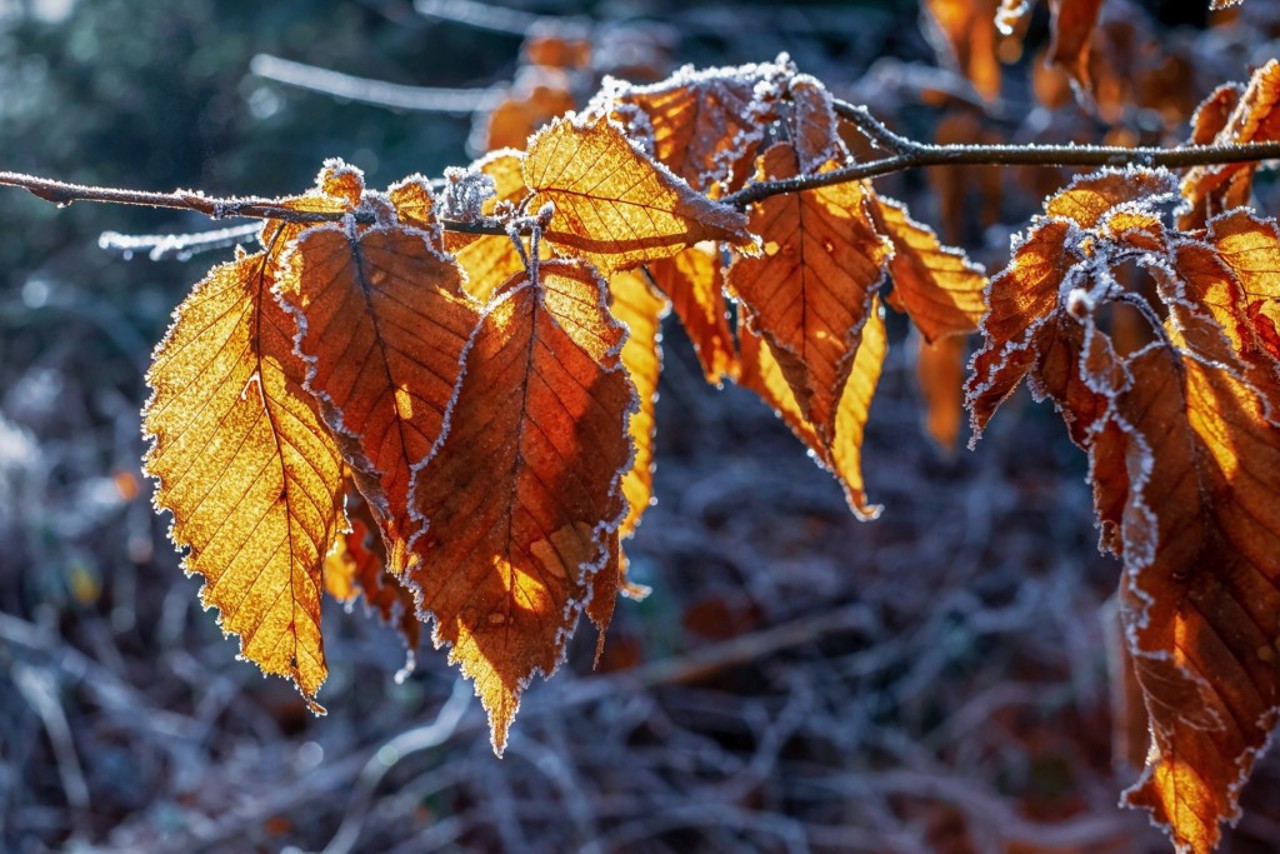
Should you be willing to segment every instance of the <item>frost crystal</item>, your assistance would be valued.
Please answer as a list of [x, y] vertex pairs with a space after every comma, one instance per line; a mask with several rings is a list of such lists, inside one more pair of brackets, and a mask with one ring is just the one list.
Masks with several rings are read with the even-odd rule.
[[462, 221], [471, 221], [483, 219], [482, 205], [484, 201], [497, 195], [493, 178], [474, 166], [465, 169], [454, 167], [446, 168], [444, 175], [445, 179], [441, 203], [444, 218]]

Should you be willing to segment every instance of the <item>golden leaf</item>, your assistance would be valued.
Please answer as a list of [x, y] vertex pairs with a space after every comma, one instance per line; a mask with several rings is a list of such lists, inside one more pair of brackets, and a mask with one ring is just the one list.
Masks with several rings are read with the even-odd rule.
[[386, 571], [386, 551], [379, 532], [379, 526], [363, 498], [353, 485], [348, 484], [344, 494], [349, 528], [337, 540], [324, 565], [325, 589], [338, 601], [350, 603], [363, 596], [368, 606], [377, 612], [383, 622], [397, 630], [411, 655], [419, 645], [422, 623], [418, 620], [413, 595], [399, 580]]
[[736, 184], [734, 177], [763, 137], [765, 127], [774, 117], [777, 85], [756, 86], [761, 83], [778, 83], [787, 69], [768, 63], [735, 68], [679, 71], [669, 79], [647, 86], [631, 86], [611, 95], [611, 103], [625, 119], [624, 108], [639, 109], [644, 115], [644, 123], [636, 123], [636, 133], [649, 128], [655, 158], [697, 191], [708, 192], [717, 184], [726, 189]]
[[315, 400], [301, 387], [305, 368], [293, 351], [294, 323], [274, 300], [268, 254], [261, 251], [215, 267], [178, 308], [173, 326], [157, 349], [146, 380], [154, 391], [144, 413], [144, 432], [153, 440], [145, 461], [146, 472], [157, 480], [155, 505], [173, 513], [172, 540], [187, 551], [185, 571], [204, 575], [201, 603], [219, 609], [221, 629], [241, 637], [241, 654], [269, 673], [291, 677], [314, 712], [324, 711], [313, 699], [327, 676], [320, 626], [322, 564], [336, 533], [341, 493], [340, 454], [316, 411]]
[[686, 249], [672, 258], [650, 262], [646, 267], [658, 288], [667, 295], [682, 326], [693, 344], [708, 384], [720, 386], [724, 378], [737, 378], [738, 362], [734, 337], [728, 322], [728, 309], [723, 290], [721, 267], [715, 246], [706, 251], [700, 245]]
[[653, 445], [655, 430], [654, 414], [662, 365], [661, 333], [660, 324], [670, 307], [668, 301], [654, 291], [643, 274], [634, 270], [614, 274], [610, 281], [610, 313], [625, 325], [629, 333], [621, 354], [621, 359], [637, 391], [639, 408], [630, 419], [629, 430], [634, 448], [632, 465], [622, 483], [622, 492], [630, 507], [618, 532], [622, 538], [631, 536], [652, 499], [654, 458]]
[[871, 402], [874, 396], [887, 350], [887, 338], [878, 298], [873, 300], [838, 403], [834, 423], [834, 434], [830, 441], [824, 441], [810, 422], [805, 418], [771, 344], [752, 330], [752, 324], [746, 323], [740, 328], [742, 369], [739, 384], [759, 395], [813, 452], [817, 461], [837, 478], [855, 515], [864, 521], [878, 516], [880, 507], [868, 503], [862, 471], [862, 443]]
[[[1222, 86], [1198, 107], [1194, 129], [1196, 141], [1202, 140], [1214, 126], [1219, 126], [1216, 134], [1205, 143], [1219, 145], [1232, 145], [1280, 140], [1280, 62], [1274, 59], [1255, 70], [1247, 86], [1233, 98], [1231, 89]], [[1258, 165], [1256, 161], [1195, 167], [1187, 170], [1180, 189], [1186, 201], [1177, 225], [1184, 230], [1204, 227], [1209, 219], [1222, 212], [1249, 203], [1253, 177]], [[1224, 120], [1219, 116], [1229, 103], [1232, 107]]]
[[533, 137], [523, 165], [525, 182], [535, 193], [529, 208], [532, 212], [551, 201], [556, 211], [544, 237], [565, 251], [587, 258], [603, 271], [612, 272], [673, 255], [700, 240], [726, 240], [738, 244], [750, 242], [743, 214], [700, 195], [637, 149], [618, 127], [602, 117], [589, 126], [561, 118]]
[[949, 56], [960, 73], [965, 76], [984, 99], [991, 100], [999, 95], [1001, 82], [996, 50], [996, 0], [925, 0], [924, 6], [937, 28]]

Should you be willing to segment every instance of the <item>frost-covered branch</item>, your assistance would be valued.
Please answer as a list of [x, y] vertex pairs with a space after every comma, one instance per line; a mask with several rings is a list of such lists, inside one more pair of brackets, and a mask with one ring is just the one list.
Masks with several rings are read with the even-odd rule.
[[99, 247], [105, 250], [119, 252], [128, 257], [137, 252], [146, 252], [151, 260], [156, 261], [171, 258], [184, 260], [198, 253], [232, 246], [253, 236], [260, 227], [256, 222], [249, 224], [191, 234], [127, 235], [112, 231], [103, 232], [99, 238]]
[[[895, 134], [874, 118], [866, 108], [836, 100], [837, 113], [889, 152], [890, 156], [817, 174], [756, 183], [723, 198], [723, 202], [740, 209], [771, 196], [808, 190], [932, 166], [1010, 166], [1019, 165], [1089, 167], [1138, 165], [1148, 167], [1182, 168], [1280, 159], [1280, 142], [1253, 143], [1233, 145], [1199, 145], [1174, 148], [1135, 148], [1083, 145], [942, 145], [922, 143]], [[216, 198], [191, 190], [177, 190], [169, 193], [80, 185], [14, 172], [0, 171], [0, 184], [22, 188], [43, 199], [62, 206], [81, 201], [179, 209], [197, 212], [215, 219], [243, 217], [299, 222], [339, 221], [349, 214], [338, 211], [305, 211], [286, 206], [280, 200], [257, 197]], [[504, 235], [508, 232], [503, 223], [492, 219], [475, 220], [441, 219], [444, 229], [462, 233]], [[353, 214], [360, 222], [372, 222], [373, 214], [359, 211]]]
[[[350, 215], [360, 222], [373, 223], [372, 212], [315, 211], [301, 210], [287, 206], [281, 200], [258, 197], [238, 197], [222, 198], [207, 196], [201, 192], [181, 189], [168, 193], [74, 184], [17, 172], [0, 171], [0, 185], [25, 189], [40, 198], [64, 207], [76, 202], [91, 202], [185, 210], [201, 213], [215, 220], [234, 217], [269, 219], [295, 223], [339, 221]], [[447, 230], [465, 233], [502, 235], [507, 233], [502, 223], [486, 220], [465, 222], [442, 220], [441, 224]]]
[[250, 70], [256, 76], [295, 87], [336, 97], [387, 108], [461, 115], [492, 109], [501, 98], [501, 93], [494, 88], [458, 89], [419, 87], [354, 76], [265, 54], [258, 54], [251, 60]]

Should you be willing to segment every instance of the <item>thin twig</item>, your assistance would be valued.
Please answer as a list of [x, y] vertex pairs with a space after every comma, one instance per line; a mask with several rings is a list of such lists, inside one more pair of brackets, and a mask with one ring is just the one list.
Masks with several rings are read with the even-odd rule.
[[184, 261], [197, 253], [229, 247], [256, 235], [261, 226], [256, 222], [227, 228], [191, 234], [127, 235], [112, 231], [103, 232], [99, 238], [99, 248], [120, 253], [129, 256], [136, 252], [147, 252], [152, 262], [174, 257]]
[[556, 23], [560, 19], [511, 8], [501, 8], [470, 0], [415, 0], [414, 8], [420, 15], [491, 31], [524, 37], [531, 29]]
[[350, 75], [265, 54], [258, 54], [250, 61], [250, 70], [254, 75], [287, 85], [344, 99], [395, 109], [463, 115], [491, 109], [503, 98], [498, 87], [463, 89], [433, 88], [399, 84]]
[[[0, 184], [25, 189], [40, 198], [64, 206], [77, 202], [91, 202], [186, 210], [203, 214], [215, 220], [233, 217], [271, 219], [294, 223], [340, 222], [349, 216], [362, 223], [374, 223], [374, 214], [370, 211], [357, 210], [352, 212], [307, 210], [287, 206], [281, 200], [258, 197], [241, 197], [221, 198], [206, 196], [202, 192], [180, 189], [170, 193], [142, 191], [74, 184], [11, 171], [0, 171]], [[441, 224], [447, 230], [463, 233], [505, 235], [507, 231], [501, 222], [487, 220], [471, 221], [442, 220]]]

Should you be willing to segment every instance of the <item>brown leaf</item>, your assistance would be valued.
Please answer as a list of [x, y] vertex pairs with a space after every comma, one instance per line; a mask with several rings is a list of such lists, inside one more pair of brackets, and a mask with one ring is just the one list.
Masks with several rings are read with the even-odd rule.
[[619, 530], [620, 538], [627, 538], [633, 534], [652, 499], [654, 459], [653, 446], [655, 430], [654, 414], [662, 365], [661, 331], [660, 325], [670, 306], [666, 299], [654, 291], [643, 274], [634, 270], [614, 274], [610, 281], [610, 313], [627, 328], [629, 333], [620, 357], [637, 392], [639, 409], [630, 417], [629, 430], [634, 450], [632, 465], [622, 483], [622, 492], [628, 503], [628, 510]]
[[626, 424], [636, 398], [620, 358], [625, 330], [606, 312], [607, 287], [578, 263], [548, 261], [511, 281], [486, 309], [468, 345], [445, 439], [415, 478], [413, 505], [425, 524], [414, 545], [422, 559], [409, 572], [420, 593], [420, 610], [435, 616], [434, 643], [451, 645], [450, 659], [473, 681], [490, 718], [494, 747], [501, 752], [521, 694], [535, 672], [553, 673], [584, 604], [591, 574], [607, 563], [613, 536], [624, 515], [619, 494], [631, 453]]
[[486, 114], [477, 114], [471, 141], [472, 150], [493, 151], [504, 149], [524, 149], [531, 135], [554, 119], [567, 113], [577, 106], [568, 78], [561, 72], [548, 68], [538, 68], [518, 79], [505, 98]]
[[376, 611], [383, 622], [397, 629], [411, 657], [420, 642], [422, 624], [417, 618], [413, 594], [400, 581], [386, 571], [386, 551], [379, 532], [379, 527], [367, 504], [352, 484], [345, 489], [345, 503], [349, 530], [339, 536], [333, 549], [325, 559], [324, 576], [326, 590], [338, 601], [350, 604], [362, 595], [369, 607]]
[[380, 524], [387, 548], [389, 572], [400, 576], [408, 561], [407, 543], [414, 525], [407, 501], [414, 469], [429, 454], [440, 435], [458, 371], [459, 360], [477, 315], [473, 302], [461, 289], [461, 272], [429, 232], [397, 225], [360, 226], [332, 222], [305, 231], [288, 257], [287, 272], [277, 286], [283, 306], [298, 320], [298, 348], [308, 363], [307, 388], [320, 398], [325, 421], [339, 438], [347, 462]]
[[1047, 61], [1060, 67], [1070, 75], [1083, 90], [1089, 91], [1091, 87], [1089, 71], [1089, 48], [1103, 0], [1049, 0], [1052, 18], [1051, 25], [1052, 40]]
[[815, 172], [830, 160], [843, 161], [848, 154], [838, 132], [838, 123], [831, 94], [820, 81], [808, 75], [797, 75], [788, 81], [790, 108], [786, 113], [788, 134], [798, 156], [800, 173]]
[[157, 480], [155, 507], [173, 513], [172, 540], [187, 551], [183, 568], [206, 578], [200, 601], [219, 610], [222, 631], [241, 636], [241, 654], [267, 672], [292, 678], [313, 711], [324, 712], [313, 699], [327, 676], [320, 626], [322, 563], [336, 534], [341, 492], [341, 466], [338, 451], [317, 413], [315, 402], [302, 386], [305, 368], [293, 351], [294, 323], [272, 297], [272, 268], [264, 251], [216, 266], [182, 303], [146, 377], [154, 392], [144, 412], [144, 432], [153, 440], [145, 461], [146, 472]]
[[[867, 210], [868, 190], [860, 183], [846, 183], [800, 193], [774, 196], [752, 206], [750, 224], [766, 243], [763, 256], [736, 258], [728, 272], [729, 286], [749, 310], [748, 325], [769, 342], [793, 391], [800, 411], [825, 444], [834, 436], [836, 410], [872, 299], [883, 279], [883, 266], [889, 255], [888, 243], [874, 231]], [[769, 150], [759, 163], [760, 178], [781, 179], [797, 175], [797, 158], [794, 147], [780, 143]]]
[[[1037, 394], [1051, 398], [1067, 420], [1073, 439], [1088, 451], [1102, 546], [1123, 558], [1121, 601], [1127, 643], [1147, 711], [1151, 742], [1142, 779], [1126, 793], [1126, 803], [1148, 809], [1181, 851], [1210, 852], [1219, 840], [1221, 822], [1238, 817], [1238, 793], [1280, 715], [1280, 528], [1280, 436], [1271, 405], [1278, 386], [1266, 330], [1258, 331], [1244, 281], [1271, 295], [1280, 251], [1280, 232], [1243, 212], [1219, 218], [1206, 236], [1165, 233], [1156, 204], [1171, 205], [1158, 186], [1167, 175], [1129, 172], [1083, 178], [1045, 208], [1051, 213], [1019, 247], [1009, 268], [992, 282], [992, 299], [1001, 298], [983, 324], [989, 337], [975, 364], [975, 375], [994, 376], [1018, 363]], [[1156, 333], [1152, 342], [1122, 356], [1098, 322], [1115, 302], [1135, 305]], [[1114, 271], [1133, 259], [1153, 274], [1155, 290], [1125, 290]]]
[[625, 121], [625, 108], [641, 110], [645, 121], [632, 123], [636, 134], [650, 128], [653, 154], [658, 160], [697, 191], [709, 192], [716, 183], [728, 190], [741, 163], [747, 162], [762, 138], [765, 127], [774, 117], [779, 85], [788, 69], [768, 63], [737, 68], [711, 69], [695, 72], [687, 67], [666, 80], [647, 86], [631, 86], [609, 94], [611, 103]]
[[983, 294], [988, 283], [984, 271], [969, 260], [962, 250], [943, 245], [931, 228], [912, 220], [904, 205], [884, 197], [872, 197], [870, 207], [877, 230], [892, 242], [893, 252], [888, 268], [894, 286], [885, 301], [896, 310], [907, 313], [927, 341], [936, 341], [944, 336], [975, 331], [984, 311]]
[[[1253, 176], [1258, 166], [1256, 162], [1193, 167], [1186, 172], [1180, 189], [1186, 201], [1178, 220], [1179, 228], [1186, 230], [1204, 227], [1209, 219], [1226, 210], [1247, 204], [1251, 196]], [[1229, 145], [1277, 141], [1280, 137], [1280, 61], [1272, 60], [1255, 71], [1220, 129], [1212, 139], [1210, 144]], [[1195, 136], [1201, 139], [1218, 120], [1211, 114], [1222, 109], [1231, 96], [1221, 87], [1203, 103], [1197, 113]]]
[[996, 50], [996, 0], [925, 0], [924, 6], [938, 30], [947, 51], [943, 54], [950, 58], [959, 72], [965, 76], [984, 99], [992, 100], [999, 95], [1001, 82]]
[[921, 335], [918, 339], [916, 376], [926, 407], [926, 430], [939, 447], [948, 452], [954, 452], [962, 424], [964, 407], [964, 374], [967, 337], [954, 334], [931, 343]]
[[837, 478], [855, 515], [862, 520], [875, 519], [881, 508], [868, 502], [862, 471], [862, 444], [871, 402], [874, 396], [887, 350], [887, 338], [879, 302], [874, 297], [837, 407], [832, 440], [824, 441], [803, 414], [772, 347], [766, 339], [752, 331], [750, 322], [741, 326], [742, 373], [738, 383], [759, 395], [813, 452], [817, 461]]
[[718, 387], [725, 378], [735, 379], [739, 370], [734, 337], [728, 322], [728, 307], [723, 291], [722, 273], [717, 248], [713, 245], [708, 252], [696, 245], [684, 250], [672, 258], [650, 262], [646, 267], [658, 288], [668, 296], [676, 314], [694, 346], [707, 382]]
[[[1171, 346], [1147, 348], [1128, 361], [1134, 382], [1114, 402], [1114, 416], [1127, 476], [1123, 529], [1125, 621], [1149, 712], [1153, 743], [1144, 777], [1126, 793], [1126, 803], [1151, 810], [1156, 821], [1168, 827], [1180, 849], [1211, 851], [1219, 839], [1219, 822], [1238, 816], [1238, 791], [1275, 724], [1280, 703], [1280, 631], [1275, 616], [1280, 610], [1280, 566], [1275, 557], [1280, 539], [1280, 505], [1274, 499], [1280, 484], [1280, 432], [1261, 417], [1261, 399], [1231, 366], [1235, 362], [1227, 339], [1220, 335], [1215, 348], [1195, 352]], [[1183, 320], [1201, 327], [1185, 329], [1181, 336], [1206, 345], [1218, 329], [1210, 318], [1187, 315]], [[1106, 476], [1125, 482], [1120, 471]]]
[[965, 387], [976, 442], [996, 408], [1012, 393], [1033, 366], [1046, 341], [1040, 340], [1041, 328], [1059, 308], [1059, 296], [1069, 270], [1083, 259], [1078, 238], [1069, 245], [1068, 238], [1079, 228], [1105, 238], [1112, 236], [1108, 216], [1118, 208], [1124, 217], [1131, 213], [1124, 205], [1140, 199], [1152, 204], [1169, 197], [1170, 186], [1168, 172], [1103, 170], [1078, 179], [1046, 203], [1046, 216], [1025, 237], [1016, 241], [1010, 265], [993, 278], [988, 293], [989, 303], [981, 324], [984, 343], [973, 359], [971, 375]]
[[743, 214], [700, 195], [637, 149], [617, 126], [602, 118], [587, 126], [567, 119], [558, 120], [533, 138], [523, 165], [525, 182], [535, 193], [529, 208], [535, 211], [550, 201], [556, 212], [545, 235], [548, 240], [570, 253], [581, 255], [606, 273], [628, 268], [659, 258], [668, 257], [701, 240], [725, 240], [740, 244], [750, 242]]

